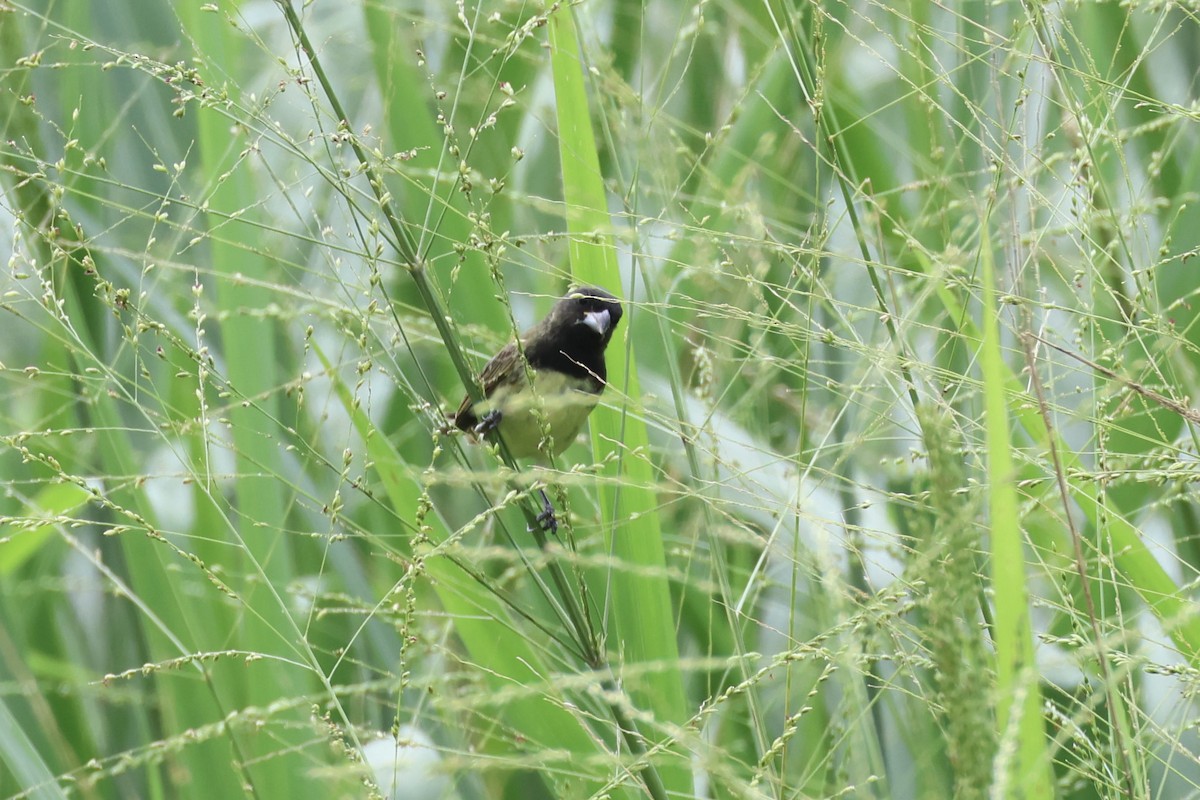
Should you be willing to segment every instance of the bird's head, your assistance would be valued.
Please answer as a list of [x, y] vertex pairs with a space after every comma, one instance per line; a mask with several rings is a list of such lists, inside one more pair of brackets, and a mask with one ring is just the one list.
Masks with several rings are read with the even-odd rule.
[[612, 294], [603, 289], [592, 286], [573, 287], [556, 305], [551, 315], [559, 325], [575, 328], [581, 332], [588, 331], [589, 338], [598, 339], [601, 347], [607, 346], [621, 318], [623, 312], [621, 304]]

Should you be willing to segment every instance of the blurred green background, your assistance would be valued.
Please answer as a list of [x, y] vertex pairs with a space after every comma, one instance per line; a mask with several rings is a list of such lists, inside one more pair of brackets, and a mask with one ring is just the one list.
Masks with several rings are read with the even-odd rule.
[[[0, 2], [0, 797], [793, 798], [1200, 797], [1192, 683], [1200, 653], [1197, 424], [1200, 137], [1200, 23], [1188, 4], [601, 0], [546, 5], [536, 2]], [[609, 350], [610, 385], [589, 429], [551, 468], [517, 470], [445, 429], [471, 371], [544, 312], [574, 279], [598, 282], [626, 300], [626, 321]], [[565, 527], [547, 541], [526, 532], [527, 488], [547, 484]]]

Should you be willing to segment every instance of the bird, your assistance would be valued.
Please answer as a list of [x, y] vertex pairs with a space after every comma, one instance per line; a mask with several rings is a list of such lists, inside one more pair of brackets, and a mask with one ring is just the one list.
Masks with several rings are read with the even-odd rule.
[[[455, 426], [478, 439], [496, 429], [513, 458], [545, 461], [547, 456], [557, 457], [574, 441], [607, 385], [605, 351], [624, 313], [620, 301], [608, 291], [595, 286], [572, 287], [552, 308], [547, 316], [520, 336], [520, 343], [510, 342], [489, 360], [477, 378], [485, 398], [477, 403], [467, 394], [452, 419]], [[553, 533], [557, 526], [551, 503], [542, 490], [543, 511], [538, 520]], [[544, 441], [543, 431], [550, 436]]]

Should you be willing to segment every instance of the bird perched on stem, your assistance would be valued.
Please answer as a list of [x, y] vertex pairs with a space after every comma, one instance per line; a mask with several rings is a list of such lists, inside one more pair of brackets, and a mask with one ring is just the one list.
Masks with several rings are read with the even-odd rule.
[[[465, 397], [452, 420], [457, 427], [477, 437], [497, 430], [513, 458], [533, 458], [560, 455], [576, 437], [606, 386], [605, 350], [622, 316], [622, 304], [610, 293], [597, 287], [585, 286], [573, 288], [554, 305], [547, 317], [521, 335], [519, 349], [516, 341], [505, 346], [485, 366], [478, 378], [486, 398], [479, 403]], [[544, 510], [538, 520], [552, 532], [556, 527], [552, 505], [542, 492]]]

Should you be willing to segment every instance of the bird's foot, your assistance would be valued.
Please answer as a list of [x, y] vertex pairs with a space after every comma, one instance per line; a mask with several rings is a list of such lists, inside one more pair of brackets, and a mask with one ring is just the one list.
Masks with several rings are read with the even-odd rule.
[[558, 524], [554, 508], [544, 490], [539, 490], [540, 495], [542, 500], [543, 508], [536, 518], [536, 520], [541, 530], [555, 536], [557, 535]]
[[493, 409], [482, 417], [480, 421], [473, 429], [473, 433], [477, 436], [482, 437], [494, 430], [499, 426], [502, 415], [499, 409]]

